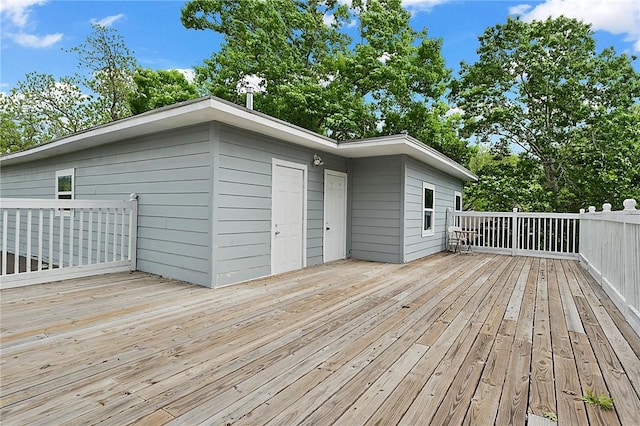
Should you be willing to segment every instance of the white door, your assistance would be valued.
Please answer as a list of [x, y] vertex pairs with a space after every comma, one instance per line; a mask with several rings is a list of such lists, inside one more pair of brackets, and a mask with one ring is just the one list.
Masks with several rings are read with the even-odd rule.
[[306, 266], [306, 178], [307, 170], [305, 165], [298, 164], [274, 159], [272, 169], [272, 241], [271, 258], [272, 274], [280, 273], [298, 269]]
[[346, 258], [346, 224], [347, 202], [347, 174], [329, 170], [325, 170], [324, 193], [324, 241], [323, 248], [324, 262]]

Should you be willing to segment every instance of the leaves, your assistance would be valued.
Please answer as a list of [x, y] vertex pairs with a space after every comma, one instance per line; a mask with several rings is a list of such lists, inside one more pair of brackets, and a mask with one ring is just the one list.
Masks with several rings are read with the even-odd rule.
[[598, 406], [603, 409], [608, 410], [613, 409], [614, 399], [610, 397], [605, 393], [603, 393], [598, 396], [591, 390], [586, 390], [585, 394], [582, 398], [583, 401], [589, 404]]
[[[220, 49], [196, 69], [199, 83], [205, 91], [240, 104], [244, 103], [242, 87], [249, 78], [258, 82], [254, 99], [255, 109], [339, 140], [394, 134], [405, 131], [461, 161], [466, 160], [466, 145], [458, 136], [458, 120], [444, 116], [448, 109], [442, 99], [450, 77], [441, 54], [441, 41], [428, 38], [426, 31], [416, 31], [409, 25], [410, 13], [402, 8], [400, 0], [352, 1], [350, 7], [337, 1], [317, 1], [253, 0], [230, 2], [221, 0], [189, 1], [182, 10], [182, 21], [186, 28], [213, 30], [224, 35], [224, 42]], [[359, 37], [353, 41], [344, 28], [358, 23]]]
[[[527, 23], [512, 19], [503, 24], [488, 28], [480, 38], [479, 60], [471, 65], [462, 63], [460, 79], [453, 84], [450, 98], [465, 111], [464, 133], [496, 147], [516, 146], [541, 165], [544, 175], [544, 187], [550, 191], [551, 206], [557, 211], [574, 210], [588, 202], [600, 204], [602, 193], [592, 190], [603, 175], [594, 180], [589, 178], [588, 174], [598, 174], [599, 168], [588, 169], [589, 164], [575, 162], [576, 151], [595, 152], [586, 142], [590, 136], [605, 143], [620, 143], [625, 146], [622, 151], [637, 150], [637, 138], [623, 129], [606, 124], [623, 114], [629, 122], [627, 126], [638, 127], [637, 116], [630, 116], [627, 111], [639, 102], [640, 90], [639, 75], [631, 65], [631, 59], [625, 55], [617, 56], [611, 48], [597, 55], [591, 27], [576, 20], [560, 17]], [[623, 171], [618, 167], [612, 167], [616, 176]], [[623, 133], [625, 138], [614, 142]]]
[[132, 114], [139, 114], [160, 107], [196, 98], [200, 95], [195, 86], [187, 80], [183, 74], [176, 70], [160, 70], [156, 71], [144, 68], [138, 68], [133, 78], [136, 88], [136, 90], [128, 94], [127, 101]]

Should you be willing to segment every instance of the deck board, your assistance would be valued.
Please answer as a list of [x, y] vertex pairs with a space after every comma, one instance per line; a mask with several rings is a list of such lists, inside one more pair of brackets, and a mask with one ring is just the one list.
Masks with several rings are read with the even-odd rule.
[[[575, 261], [484, 254], [464, 255], [443, 253], [407, 264], [397, 265], [347, 260], [213, 290], [142, 273], [120, 273], [0, 291], [0, 418], [3, 424], [199, 424], [378, 424], [547, 424], [546, 413], [557, 415], [560, 424], [640, 424], [640, 339], [622, 321], [614, 305]], [[614, 397], [614, 410], [604, 411], [581, 401], [587, 389]]]

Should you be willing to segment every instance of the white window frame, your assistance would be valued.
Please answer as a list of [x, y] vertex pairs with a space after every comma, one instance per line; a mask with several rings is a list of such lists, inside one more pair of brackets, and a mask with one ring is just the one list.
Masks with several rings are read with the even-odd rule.
[[[58, 170], [55, 174], [55, 180], [54, 184], [55, 188], [55, 199], [57, 200], [61, 199], [60, 196], [70, 196], [70, 198], [63, 198], [66, 199], [75, 199], [75, 168], [69, 168], [71, 169]], [[65, 176], [71, 176], [71, 191], [60, 191], [58, 186], [59, 182], [59, 178]], [[56, 216], [59, 216], [62, 211], [63, 216], [71, 216], [71, 210], [62, 210], [58, 209], [56, 212]]]
[[[434, 185], [423, 181], [422, 189], [421, 202], [421, 233], [422, 237], [434, 235], [435, 221], [436, 193]], [[425, 190], [429, 190], [432, 191], [432, 204], [431, 208], [425, 207]], [[425, 212], [431, 212], [431, 229], [425, 229]]]
[[[462, 211], [463, 209], [463, 204], [462, 193], [458, 191], [455, 191], [454, 194], [453, 210], [456, 211]], [[460, 200], [460, 209], [457, 209], [456, 206], [456, 201], [459, 196]]]

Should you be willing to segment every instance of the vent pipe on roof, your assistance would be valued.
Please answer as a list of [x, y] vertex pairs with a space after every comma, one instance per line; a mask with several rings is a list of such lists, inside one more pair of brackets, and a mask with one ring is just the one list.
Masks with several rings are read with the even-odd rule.
[[250, 85], [247, 87], [246, 98], [246, 108], [252, 110], [253, 110], [253, 89]]

